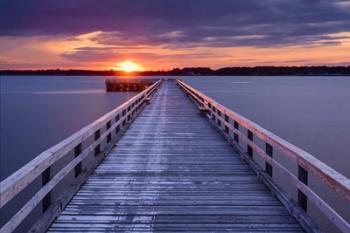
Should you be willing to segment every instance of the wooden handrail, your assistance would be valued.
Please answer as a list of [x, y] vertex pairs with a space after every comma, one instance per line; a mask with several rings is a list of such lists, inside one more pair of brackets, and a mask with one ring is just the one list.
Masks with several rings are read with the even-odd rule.
[[[243, 140], [251, 150], [260, 156], [270, 167], [267, 172], [272, 176], [272, 167], [277, 168], [285, 174], [292, 180], [292, 184], [298, 188], [300, 199], [298, 202], [305, 211], [306, 209], [307, 197], [341, 230], [345, 232], [350, 232], [350, 224], [343, 218], [307, 185], [307, 177], [309, 172], [319, 179], [331, 189], [350, 203], [350, 180], [309, 153], [288, 142], [237, 113], [223, 106], [201, 92], [197, 90], [180, 80], [177, 80], [178, 85], [188, 94], [193, 98], [199, 107], [207, 109], [213, 119], [216, 119], [224, 128], [225, 133], [233, 132], [239, 138]], [[299, 168], [299, 176], [297, 177], [272, 157], [272, 147], [297, 164]], [[252, 141], [253, 134], [271, 147], [269, 154]], [[242, 126], [249, 132], [249, 136], [242, 133], [237, 126]], [[234, 127], [232, 123], [235, 123], [238, 128]]]
[[[161, 83], [161, 79], [137, 95], [133, 97], [118, 107], [72, 135], [59, 143], [40, 154], [21, 168], [0, 183], [0, 209], [4, 206], [37, 178], [58, 161], [69, 153], [73, 151], [77, 153], [74, 159], [72, 160], [53, 177], [48, 180], [41, 188], [0, 230], [0, 232], [12, 232], [25, 218], [44, 198], [64, 177], [78, 166], [83, 160], [87, 158], [101, 142], [111, 136], [113, 131], [130, 121], [146, 102], [146, 99], [150, 98]], [[83, 149], [81, 147], [82, 143], [95, 135], [95, 141]], [[100, 131], [106, 127], [106, 130], [101, 135]], [[96, 132], [98, 132], [98, 137], [96, 137]]]

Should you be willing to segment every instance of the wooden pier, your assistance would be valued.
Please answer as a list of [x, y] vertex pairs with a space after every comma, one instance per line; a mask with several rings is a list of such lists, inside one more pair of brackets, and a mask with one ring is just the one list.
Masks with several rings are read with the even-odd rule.
[[[7, 205], [13, 198], [38, 177], [42, 177], [42, 188], [1, 228], [0, 233], [13, 232], [26, 218], [35, 207], [42, 205], [44, 212], [29, 232], [217, 232], [322, 232], [307, 212], [310, 201], [342, 232], [350, 232], [349, 223], [334, 209], [308, 186], [308, 177], [311, 173], [349, 204], [350, 200], [350, 181], [346, 178], [311, 155], [289, 143], [223, 106], [181, 81], [169, 81], [157, 82], [119, 107], [37, 157], [1, 183], [0, 207]], [[294, 201], [273, 181], [277, 170], [290, 177], [290, 183], [298, 192], [298, 198]], [[273, 158], [276, 151], [298, 165], [298, 176], [295, 175]], [[58, 169], [54, 165], [64, 157], [70, 158], [66, 164]], [[257, 155], [265, 161], [263, 168], [253, 160]], [[265, 149], [255, 143], [256, 138], [264, 142]], [[62, 189], [59, 185], [64, 179], [69, 185]]]

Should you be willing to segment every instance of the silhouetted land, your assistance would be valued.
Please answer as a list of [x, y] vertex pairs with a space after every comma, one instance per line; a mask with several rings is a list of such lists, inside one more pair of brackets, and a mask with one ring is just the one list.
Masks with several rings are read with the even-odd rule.
[[[219, 76], [338, 76], [343, 75], [350, 76], [350, 66], [315, 66], [293, 67], [260, 66], [258, 67], [228, 67], [215, 70], [205, 67], [176, 68], [171, 70], [155, 71], [150, 71], [134, 72], [133, 75], [146, 76]], [[90, 70], [70, 70], [48, 69], [46, 70], [0, 70], [0, 75], [67, 75], [71, 76], [90, 75], [104, 76], [127, 75], [131, 75], [121, 71], [108, 70], [104, 71]]]

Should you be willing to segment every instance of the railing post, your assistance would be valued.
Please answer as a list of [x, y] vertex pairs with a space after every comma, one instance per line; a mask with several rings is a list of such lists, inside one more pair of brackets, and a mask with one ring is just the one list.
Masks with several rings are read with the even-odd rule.
[[[94, 151], [94, 155], [97, 156], [99, 154], [100, 150], [100, 144], [99, 144], [95, 147]], [[100, 137], [100, 130], [97, 130], [94, 135], [94, 140], [97, 141]]]
[[[236, 133], [234, 133], [234, 141], [237, 143], [239, 143], [239, 135]], [[239, 130], [239, 123], [236, 121], [234, 121], [234, 128], [237, 130]]]
[[94, 135], [94, 137], [95, 141], [99, 139], [100, 137], [100, 130], [97, 130]]
[[120, 130], [120, 125], [121, 124], [117, 125], [115, 129], [115, 133], [118, 134]]
[[[107, 136], [107, 144], [111, 142], [112, 138], [112, 134], [110, 132]], [[108, 131], [111, 127], [111, 121], [108, 121], [106, 125], [106, 131]]]
[[[298, 178], [303, 184], [308, 185], [308, 173], [303, 167], [299, 166], [298, 167]], [[298, 189], [298, 203], [301, 208], [306, 211], [307, 211], [307, 197], [302, 191]]]
[[[74, 156], [75, 158], [79, 156], [81, 154], [82, 150], [82, 145], [81, 143], [77, 145], [74, 150]], [[75, 177], [78, 177], [80, 174], [82, 170], [82, 162], [81, 162], [75, 166]]]
[[[266, 143], [265, 146], [265, 151], [268, 156], [272, 158], [273, 156], [273, 148], [270, 144]], [[273, 169], [272, 165], [267, 162], [265, 162], [265, 170], [272, 178], [273, 173]]]
[[[225, 125], [225, 132], [228, 136], [229, 134], [229, 127], [228, 129], [227, 125], [223, 124]], [[224, 118], [226, 123], [229, 123], [229, 118], [225, 113], [225, 117]]]
[[101, 151], [100, 146], [101, 145], [97, 145], [94, 149], [94, 155], [97, 156], [99, 155]]
[[221, 127], [221, 119], [220, 121], [221, 116], [221, 112], [217, 109], [216, 110], [218, 116], [217, 119], [217, 124], [220, 129]]
[[[253, 149], [248, 143], [247, 146], [247, 151], [248, 155], [252, 160], [253, 156]], [[247, 130], [247, 134], [248, 140], [253, 142], [253, 133], [249, 130]]]
[[221, 128], [221, 122], [220, 118], [217, 118], [217, 122], [216, 122], [219, 128]]
[[[51, 167], [48, 167], [42, 174], [42, 187], [46, 185], [51, 179]], [[42, 211], [45, 212], [51, 204], [51, 192], [50, 192], [43, 198], [42, 203]]]

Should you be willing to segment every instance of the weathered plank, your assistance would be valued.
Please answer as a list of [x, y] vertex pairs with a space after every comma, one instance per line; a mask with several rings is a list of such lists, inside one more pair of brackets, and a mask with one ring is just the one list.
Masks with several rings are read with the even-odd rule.
[[282, 204], [272, 195], [251, 170], [217, 132], [211, 127], [181, 90], [172, 82], [164, 82], [159, 93], [135, 121], [95, 172], [82, 187], [63, 212], [51, 226], [49, 232], [152, 232], [172, 231], [199, 232], [227, 231], [232, 232], [303, 232], [302, 228], [289, 214]]

